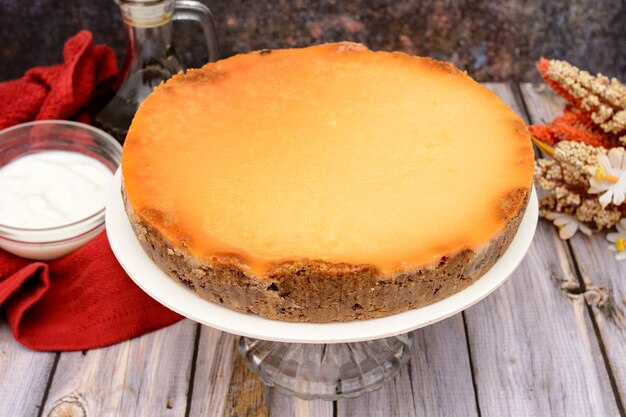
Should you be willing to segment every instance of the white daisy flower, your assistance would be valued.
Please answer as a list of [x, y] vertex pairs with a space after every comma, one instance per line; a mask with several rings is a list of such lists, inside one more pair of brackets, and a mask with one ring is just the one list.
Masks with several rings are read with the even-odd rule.
[[604, 208], [611, 203], [620, 206], [626, 199], [626, 154], [623, 148], [612, 148], [607, 155], [601, 154], [598, 158], [598, 166], [589, 168], [588, 171], [591, 175], [589, 182], [590, 186], [588, 192], [592, 194], [604, 193], [599, 198], [600, 205]]
[[578, 220], [573, 216], [567, 214], [555, 212], [549, 212], [544, 216], [553, 222], [554, 225], [558, 227], [559, 231], [559, 237], [563, 240], [571, 239], [579, 229], [584, 234], [588, 236], [592, 235], [592, 230], [586, 225]]
[[612, 243], [608, 247], [609, 250], [616, 253], [614, 255], [616, 260], [622, 260], [626, 259], [626, 218], [622, 218], [616, 225], [617, 232], [607, 233], [607, 240]]

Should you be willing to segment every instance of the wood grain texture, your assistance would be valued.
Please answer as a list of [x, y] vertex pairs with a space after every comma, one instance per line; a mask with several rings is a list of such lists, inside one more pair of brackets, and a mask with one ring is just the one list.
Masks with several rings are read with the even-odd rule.
[[401, 370], [397, 377], [389, 381], [380, 389], [363, 395], [353, 399], [343, 399], [337, 401], [337, 417], [361, 417], [365, 416], [376, 417], [416, 417], [415, 408], [411, 390], [411, 377], [408, 366], [404, 366]]
[[10, 417], [15, 416], [34, 417], [38, 415], [53, 364], [57, 353], [47, 352], [39, 352], [28, 349], [16, 342], [7, 323], [0, 321], [0, 417]]
[[316, 400], [310, 401], [303, 400], [295, 397], [282, 395], [276, 390], [272, 388], [266, 388], [266, 395], [268, 408], [270, 417], [281, 417], [285, 416], [294, 417], [333, 417], [333, 402], [329, 401]]
[[[473, 368], [481, 416], [519, 415], [525, 416], [618, 416], [619, 412], [590, 319], [582, 296], [574, 294], [580, 289], [568, 248], [558, 237], [551, 225], [540, 222], [533, 243], [525, 259], [508, 281], [496, 292], [465, 312]], [[514, 96], [505, 85], [490, 85], [504, 101], [521, 114], [519, 103], [510, 99]]]
[[236, 347], [237, 337], [205, 326], [201, 326], [193, 384], [193, 392], [191, 393], [190, 416], [219, 417], [230, 414], [225, 413], [230, 385], [237, 358]]
[[464, 327], [462, 314], [458, 314], [443, 321], [416, 331], [410, 360], [411, 382], [411, 388], [417, 416], [445, 416], [470, 417], [478, 415], [478, 407], [476, 403], [466, 335]]
[[[626, 262], [617, 262], [608, 250], [608, 244], [605, 231], [590, 237], [579, 235], [570, 240], [572, 249], [580, 271], [583, 282], [582, 291], [595, 319], [610, 370], [623, 407], [626, 402]], [[522, 84], [521, 90], [529, 111], [532, 123], [547, 123], [560, 113], [563, 106], [564, 101], [549, 89], [542, 85]]]
[[240, 356], [236, 357], [226, 399], [226, 405], [225, 416], [230, 417], [265, 417], [269, 416], [265, 398], [265, 388], [259, 377], [248, 369], [246, 365], [246, 359]]
[[189, 416], [262, 417], [272, 416], [331, 417], [333, 411], [332, 402], [316, 401], [306, 401], [282, 395], [275, 390], [265, 387], [258, 376], [247, 369], [245, 360], [238, 355], [238, 337], [206, 327], [202, 327], [195, 372], [193, 392]]
[[109, 347], [82, 352], [66, 352], [61, 355], [44, 409], [43, 416], [49, 417], [62, 416], [67, 417], [142, 416], [183, 416], [186, 409], [194, 342], [197, 325], [189, 320], [184, 320], [176, 324], [152, 333]]
[[458, 314], [439, 323], [414, 331], [414, 340], [408, 367], [404, 368], [395, 379], [385, 384], [381, 390], [372, 392], [357, 398], [338, 401], [338, 416], [379, 416], [383, 417], [392, 416], [404, 417], [423, 416], [477, 416], [477, 407], [475, 402], [471, 371], [462, 316]]
[[502, 287], [480, 303], [465, 312], [481, 416], [517, 415], [524, 416], [615, 416], [619, 415], [603, 364], [593, 329], [586, 311], [583, 296], [570, 293], [579, 287], [568, 255], [548, 224], [540, 223], [529, 253], [518, 269]]
[[626, 404], [626, 262], [617, 262], [608, 250], [608, 242], [602, 234], [591, 237], [577, 236], [573, 238], [571, 242], [585, 286], [583, 295], [593, 314], [604, 348], [605, 353], [622, 405]]

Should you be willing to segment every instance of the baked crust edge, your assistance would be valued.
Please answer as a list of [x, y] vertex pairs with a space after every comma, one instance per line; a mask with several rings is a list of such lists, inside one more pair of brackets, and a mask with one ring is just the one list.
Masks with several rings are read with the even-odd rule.
[[210, 259], [198, 259], [185, 248], [170, 244], [159, 232], [136, 213], [127, 199], [122, 185], [124, 207], [133, 230], [145, 252], [168, 276], [188, 287], [201, 297], [234, 310], [256, 314], [271, 319], [295, 322], [327, 322], [377, 318], [429, 305], [461, 291], [479, 279], [503, 254], [513, 239], [521, 222], [530, 194], [529, 189], [516, 189], [503, 200], [500, 211], [506, 225], [501, 232], [481, 247], [463, 250], [411, 271], [388, 275], [382, 274], [374, 265], [360, 265], [309, 260], [297, 260], [281, 262], [274, 265], [262, 276], [252, 274], [239, 262], [231, 257], [214, 257]]

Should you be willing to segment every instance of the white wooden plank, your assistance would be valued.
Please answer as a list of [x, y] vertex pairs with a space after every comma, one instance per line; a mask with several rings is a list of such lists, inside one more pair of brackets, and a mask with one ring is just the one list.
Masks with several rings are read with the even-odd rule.
[[523, 83], [520, 86], [522, 97], [529, 114], [530, 124], [548, 124], [561, 112], [566, 103], [564, 99], [555, 93], [548, 85], [543, 83], [539, 84]]
[[36, 416], [43, 400], [44, 393], [54, 361], [56, 354], [51, 352], [40, 352], [28, 349], [15, 341], [7, 323], [0, 321], [0, 417], [27, 416]]
[[377, 417], [416, 417], [415, 408], [411, 386], [411, 376], [408, 367], [403, 367], [397, 377], [387, 383], [381, 388], [353, 399], [342, 399], [337, 401], [337, 417], [360, 417], [364, 416]]
[[466, 336], [464, 328], [462, 315], [458, 314], [441, 322], [416, 331], [410, 364], [413, 395], [417, 416], [476, 416], [478, 408], [476, 403]]
[[601, 236], [587, 237], [578, 236], [572, 239], [572, 245], [585, 285], [584, 297], [592, 310], [604, 348], [610, 369], [614, 377], [615, 385], [621, 399], [621, 405], [626, 404], [626, 262], [617, 262], [607, 248], [608, 243], [604, 238], [604, 232]]
[[466, 312], [467, 324], [481, 416], [501, 416], [515, 412], [521, 415], [581, 416], [615, 416], [619, 415], [598, 350], [592, 327], [587, 317], [583, 296], [568, 293], [567, 288], [572, 287], [575, 277], [562, 246], [558, 244], [549, 224], [541, 223], [532, 246], [526, 258], [511, 278], [495, 293]]
[[267, 391], [267, 406], [270, 417], [281, 417], [285, 416], [296, 417], [333, 417], [333, 403], [329, 401], [316, 400], [310, 401], [303, 400], [295, 397], [282, 395], [277, 390], [268, 388]]
[[[500, 289], [480, 303], [465, 312], [473, 369], [481, 416], [523, 415], [578, 416], [618, 416], [619, 412], [600, 353], [599, 347], [582, 296], [573, 294], [579, 286], [567, 248], [559, 239], [551, 225], [541, 222], [528, 255], [514, 274]], [[516, 102], [510, 100], [513, 96], [508, 86], [490, 85], [507, 103], [520, 112]]]
[[225, 413], [230, 384], [237, 356], [236, 349], [237, 337], [202, 325], [197, 355], [193, 391], [191, 399], [190, 416], [223, 417]]
[[[606, 233], [600, 233], [592, 237], [577, 236], [571, 240], [572, 248], [585, 285], [586, 299], [592, 310], [602, 340], [609, 365], [615, 381], [616, 387], [620, 395], [622, 404], [626, 404], [626, 262], [617, 262], [607, 249], [608, 243], [605, 238]], [[549, 89], [542, 85], [523, 84], [521, 89], [532, 120], [536, 123], [550, 122], [561, 110], [564, 102]]]
[[397, 416], [401, 417], [426, 416], [477, 416], [477, 409], [472, 382], [472, 378], [462, 315], [459, 314], [448, 319], [430, 326], [414, 331], [414, 341], [408, 368], [403, 369], [397, 378], [387, 383], [381, 390], [372, 392], [357, 398], [338, 401], [338, 416]]
[[244, 359], [240, 358], [237, 353], [238, 337], [203, 326], [201, 334], [194, 380], [194, 386], [190, 412], [190, 416], [229, 416], [233, 415], [242, 416], [290, 416], [303, 417], [312, 416], [319, 417], [332, 416], [333, 410], [332, 402], [318, 401], [306, 401], [293, 397], [284, 396], [275, 390], [264, 387], [259, 377], [247, 369]]
[[246, 364], [246, 359], [237, 355], [235, 360], [231, 379], [228, 387], [228, 391], [224, 416], [234, 416], [267, 417], [269, 414], [266, 400], [267, 394], [267, 390], [258, 376], [250, 371]]
[[135, 339], [108, 347], [84, 352], [68, 352], [61, 355], [44, 409], [43, 416], [78, 416], [85, 417], [126, 416], [181, 416], [185, 413], [197, 324], [189, 320], [184, 320], [178, 323]]

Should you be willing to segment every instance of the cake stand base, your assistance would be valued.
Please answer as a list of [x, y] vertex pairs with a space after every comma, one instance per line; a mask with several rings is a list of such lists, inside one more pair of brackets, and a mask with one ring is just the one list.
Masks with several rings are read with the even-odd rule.
[[244, 337], [239, 339], [239, 353], [246, 359], [249, 369], [258, 374], [266, 385], [274, 387], [280, 392], [287, 395], [293, 395], [306, 400], [320, 399], [327, 400], [356, 397], [364, 393], [378, 389], [387, 381], [395, 377], [403, 365], [407, 363], [412, 343], [412, 334], [408, 333], [392, 337], [370, 341], [351, 343], [321, 344], [307, 344], [274, 342]]

